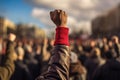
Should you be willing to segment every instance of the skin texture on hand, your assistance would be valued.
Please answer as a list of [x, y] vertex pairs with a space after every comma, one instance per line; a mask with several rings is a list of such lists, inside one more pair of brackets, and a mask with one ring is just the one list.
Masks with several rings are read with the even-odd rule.
[[67, 24], [67, 15], [65, 11], [59, 10], [53, 10], [55, 11], [51, 11], [50, 14], [51, 19], [56, 26], [59, 27], [68, 27], [66, 26]]
[[8, 40], [13, 41], [11, 42], [15, 41], [16, 37], [16, 35], [12, 33], [11, 32], [8, 36]]

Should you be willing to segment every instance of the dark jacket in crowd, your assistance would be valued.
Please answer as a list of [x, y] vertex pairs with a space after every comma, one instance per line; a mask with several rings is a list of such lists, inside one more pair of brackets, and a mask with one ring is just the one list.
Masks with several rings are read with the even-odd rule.
[[4, 64], [0, 66], [0, 80], [9, 80], [14, 71], [14, 57], [13, 59], [14, 55], [14, 48], [13, 44], [14, 46], [13, 42], [9, 41], [8, 41], [6, 50], [5, 59], [3, 63]]
[[99, 63], [101, 63], [97, 60], [99, 59], [93, 59], [89, 58], [91, 59], [87, 59], [84, 65], [85, 65], [85, 66], [87, 70], [87, 78], [86, 76], [87, 80], [92, 80], [92, 78], [93, 74], [98, 67], [99, 67]]
[[24, 60], [25, 64], [29, 67], [28, 68], [34, 79], [40, 74], [37, 73], [41, 72], [39, 70], [39, 66], [37, 60], [36, 61], [33, 55], [32, 54], [34, 53], [26, 53], [25, 56], [26, 54], [26, 58]]
[[97, 69], [97, 71], [95, 72], [92, 80], [120, 80], [120, 63], [114, 59], [110, 60], [108, 60], [104, 65]]
[[23, 61], [17, 60], [15, 63], [15, 71], [12, 76], [10, 80], [33, 80], [33, 78], [27, 66], [27, 65], [24, 64]]

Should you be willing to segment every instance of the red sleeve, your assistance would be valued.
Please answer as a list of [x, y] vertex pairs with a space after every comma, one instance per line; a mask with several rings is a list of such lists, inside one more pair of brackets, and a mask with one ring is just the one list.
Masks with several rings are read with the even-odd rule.
[[57, 27], [56, 30], [55, 41], [54, 45], [65, 45], [69, 46], [69, 36], [68, 38], [69, 29], [65, 27]]

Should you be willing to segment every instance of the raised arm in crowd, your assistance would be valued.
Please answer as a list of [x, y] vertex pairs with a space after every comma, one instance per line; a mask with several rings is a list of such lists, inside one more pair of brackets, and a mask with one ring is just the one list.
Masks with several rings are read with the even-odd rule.
[[15, 67], [14, 65], [14, 61], [16, 56], [14, 50], [14, 44], [13, 43], [16, 37], [14, 34], [10, 33], [8, 37], [7, 46], [6, 50], [5, 59], [2, 65], [1, 67], [0, 65], [0, 80], [9, 80], [14, 71]]
[[69, 30], [66, 25], [67, 23], [67, 15], [64, 11], [60, 10], [54, 10], [56, 11], [51, 11], [50, 14], [51, 19], [56, 26], [56, 32], [54, 46], [52, 53], [52, 55], [50, 59], [49, 64], [48, 70], [37, 78], [36, 80], [69, 80], [69, 67], [70, 61], [69, 63], [70, 59], [69, 48], [68, 34]]

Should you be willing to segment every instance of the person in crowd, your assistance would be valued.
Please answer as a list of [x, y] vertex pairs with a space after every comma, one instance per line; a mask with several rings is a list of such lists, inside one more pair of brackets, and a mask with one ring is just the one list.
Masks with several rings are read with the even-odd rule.
[[113, 36], [112, 38], [113, 46], [114, 49], [117, 54], [117, 57], [115, 58], [119, 58], [120, 56], [120, 49], [119, 38], [117, 36]]
[[35, 56], [36, 61], [37, 60], [39, 68], [38, 69], [39, 73], [38, 71], [38, 75], [41, 74], [42, 70], [42, 52], [41, 54], [42, 50], [41, 51], [42, 47], [39, 43], [38, 45], [35, 46], [35, 52], [34, 50]]
[[38, 76], [39, 71], [39, 67], [38, 62], [35, 58], [34, 55], [34, 51], [32, 47], [33, 47], [33, 41], [31, 40], [30, 39], [26, 45], [25, 44], [25, 49], [24, 62], [28, 67], [28, 68], [34, 79]]
[[42, 55], [41, 60], [42, 61], [41, 64], [42, 64], [41, 69], [41, 73], [45, 72], [47, 70], [50, 57], [50, 53], [51, 55], [50, 51], [47, 50], [48, 44], [48, 39], [46, 37], [43, 41], [43, 43], [41, 47], [42, 47], [41, 54]]
[[86, 69], [85, 68], [78, 59], [78, 57], [77, 53], [74, 52], [74, 46], [72, 43], [70, 46], [71, 53], [70, 51], [70, 70], [69, 71], [70, 75], [70, 79], [73, 80], [87, 80], [85, 79], [86, 77]]
[[104, 58], [106, 56], [104, 55], [108, 46], [108, 41], [107, 37], [103, 37], [102, 40], [102, 46], [100, 47], [101, 53], [101, 57]]
[[114, 53], [110, 50], [108, 50], [105, 54], [106, 63], [97, 69], [96, 72], [95, 72], [93, 77], [92, 80], [120, 80], [120, 62], [115, 59], [114, 54], [117, 54], [115, 53]]
[[8, 37], [7, 46], [6, 50], [5, 59], [3, 63], [0, 67], [0, 80], [10, 80], [10, 78], [13, 73], [15, 69], [14, 62], [16, 58], [14, 47], [14, 41], [16, 37], [14, 34], [10, 33]]
[[108, 44], [108, 40], [107, 37], [103, 37], [102, 39], [103, 45], [104, 45]]
[[24, 53], [25, 55], [24, 50], [22, 47], [22, 42], [20, 41], [18, 41], [16, 50], [17, 56], [17, 60], [15, 62], [15, 71], [12, 76], [10, 80], [33, 80], [32, 77], [32, 76], [26, 64], [25, 65], [23, 61], [24, 59]]
[[105, 63], [105, 61], [103, 61], [101, 57], [101, 53], [99, 48], [95, 48], [91, 51], [90, 55], [91, 54], [89, 58], [86, 60], [85, 64], [84, 64], [87, 70], [87, 78], [86, 76], [87, 80], [92, 80], [93, 73], [94, 73], [97, 68]]
[[74, 80], [86, 80], [86, 69], [85, 68], [78, 59], [78, 56], [75, 54], [77, 53], [71, 52], [71, 56], [70, 69], [69, 71], [71, 79]]
[[50, 15], [51, 19], [56, 26], [57, 26], [56, 31], [56, 33], [54, 45], [55, 45], [53, 49], [51, 58], [50, 58], [48, 70], [43, 74], [41, 75], [37, 78], [35, 79], [38, 80], [69, 80], [69, 73], [70, 59], [69, 46], [68, 48], [69, 44], [68, 33], [69, 30], [66, 25], [67, 23], [67, 15], [64, 11], [60, 10], [57, 10], [50, 12]]
[[86, 53], [83, 49], [82, 45], [79, 45], [78, 48], [78, 58], [80, 62], [81, 60], [81, 63], [84, 67], [84, 64], [87, 59]]

